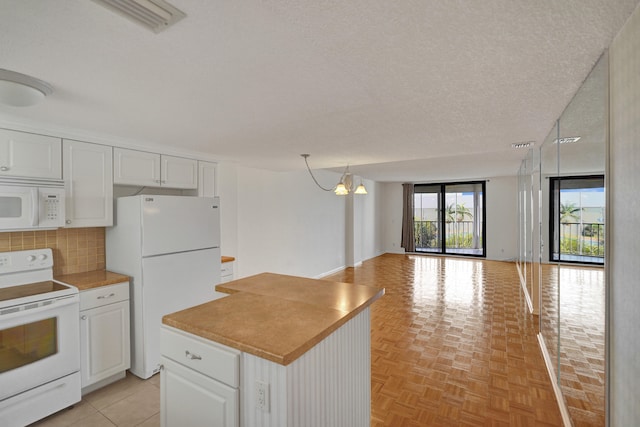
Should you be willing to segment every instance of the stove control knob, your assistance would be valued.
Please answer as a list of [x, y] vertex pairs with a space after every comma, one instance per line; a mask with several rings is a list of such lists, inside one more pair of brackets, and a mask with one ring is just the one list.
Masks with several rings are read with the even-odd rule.
[[47, 259], [47, 255], [45, 254], [40, 254], [38, 257], [39, 260], [42, 261], [46, 260]]
[[27, 256], [27, 260], [28, 262], [32, 262], [36, 260], [36, 256], [32, 255], [28, 255], [30, 256]]

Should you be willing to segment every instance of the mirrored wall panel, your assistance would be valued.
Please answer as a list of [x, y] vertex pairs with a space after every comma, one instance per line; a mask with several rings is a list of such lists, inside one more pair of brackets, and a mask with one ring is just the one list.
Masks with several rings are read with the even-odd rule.
[[607, 139], [608, 60], [606, 54], [597, 63], [540, 148], [540, 208], [539, 212], [540, 242], [540, 329], [543, 349], [573, 425], [605, 425], [605, 300], [606, 190], [605, 186]]

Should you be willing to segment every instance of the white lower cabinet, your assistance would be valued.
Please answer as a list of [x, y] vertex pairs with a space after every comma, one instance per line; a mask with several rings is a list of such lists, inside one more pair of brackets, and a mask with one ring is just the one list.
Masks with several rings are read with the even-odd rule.
[[163, 326], [161, 330], [161, 347], [162, 359], [161, 382], [161, 427], [197, 426], [240, 427], [239, 367], [240, 351], [207, 341], [193, 335], [171, 328]]
[[198, 426], [235, 427], [239, 426], [238, 417], [238, 389], [235, 389], [165, 357], [162, 357], [163, 368], [161, 372], [161, 427]]
[[129, 301], [129, 283], [125, 282], [84, 291], [80, 293], [81, 375], [82, 390], [85, 394], [123, 377], [130, 366], [130, 324]]

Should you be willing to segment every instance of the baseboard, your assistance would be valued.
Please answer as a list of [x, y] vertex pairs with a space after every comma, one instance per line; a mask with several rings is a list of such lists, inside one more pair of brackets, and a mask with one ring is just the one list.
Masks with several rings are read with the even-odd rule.
[[342, 271], [346, 269], [347, 268], [351, 268], [358, 267], [362, 266], [363, 262], [377, 257], [385, 254], [387, 252], [382, 252], [378, 254], [366, 259], [362, 260], [358, 262], [353, 266], [348, 266], [344, 265], [340, 267], [331, 270], [320, 274], [313, 277], [315, 279], [321, 279], [325, 277]]
[[564, 401], [561, 390], [557, 382], [556, 377], [547, 348], [541, 333], [537, 335], [543, 357], [557, 401], [563, 422], [565, 427], [571, 427], [572, 425], [568, 409]]
[[518, 272], [521, 287], [530, 312], [532, 314], [536, 314], [538, 313], [534, 313], [534, 310], [531, 298], [526, 287], [526, 282], [522, 274], [519, 263], [516, 263], [516, 267]]
[[346, 268], [348, 268], [346, 266], [343, 266], [336, 268], [327, 272], [322, 273], [313, 277], [315, 279], [321, 279], [323, 278], [342, 271]]
[[126, 378], [126, 371], [121, 371], [109, 377], [88, 386], [82, 388], [82, 394], [83, 396], [94, 391], [106, 386], [114, 382]]

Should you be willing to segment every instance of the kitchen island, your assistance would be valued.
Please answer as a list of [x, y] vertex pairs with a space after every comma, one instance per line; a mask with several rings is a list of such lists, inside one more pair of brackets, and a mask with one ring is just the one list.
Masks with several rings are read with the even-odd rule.
[[[163, 355], [161, 419], [164, 426], [172, 426], [174, 422], [202, 422], [217, 419], [224, 426], [368, 426], [370, 422], [370, 305], [384, 294], [384, 290], [366, 286], [266, 273], [218, 285], [215, 289], [230, 296], [164, 316], [161, 349]], [[205, 394], [193, 396], [206, 388]]]

